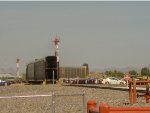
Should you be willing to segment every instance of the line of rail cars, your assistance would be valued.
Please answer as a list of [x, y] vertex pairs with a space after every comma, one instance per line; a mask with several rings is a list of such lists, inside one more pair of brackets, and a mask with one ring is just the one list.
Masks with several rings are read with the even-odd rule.
[[26, 80], [30, 83], [38, 83], [42, 82], [46, 80], [46, 82], [52, 82], [53, 80], [53, 72], [54, 74], [54, 78], [55, 84], [56, 82], [59, 78], [59, 63], [57, 61], [57, 57], [55, 56], [47, 56], [42, 59], [36, 60], [27, 64], [26, 69]]

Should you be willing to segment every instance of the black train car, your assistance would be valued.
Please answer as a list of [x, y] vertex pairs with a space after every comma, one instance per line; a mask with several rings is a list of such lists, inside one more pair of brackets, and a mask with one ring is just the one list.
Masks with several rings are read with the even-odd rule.
[[30, 83], [36, 82], [36, 83], [40, 82], [39, 83], [44, 81], [45, 79], [46, 81], [47, 82], [52, 82], [53, 80], [53, 72], [54, 74], [54, 81], [56, 82], [59, 78], [59, 69], [58, 65], [59, 66], [57, 62], [57, 57], [55, 56], [48, 56], [44, 58], [39, 60], [36, 60], [27, 64], [26, 69], [26, 80]]

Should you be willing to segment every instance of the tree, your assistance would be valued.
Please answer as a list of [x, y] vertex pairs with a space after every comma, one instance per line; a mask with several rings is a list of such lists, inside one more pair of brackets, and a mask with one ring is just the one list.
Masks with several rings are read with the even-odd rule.
[[132, 75], [138, 75], [138, 73], [134, 70], [130, 70], [128, 73]]
[[116, 70], [112, 71], [107, 71], [104, 73], [108, 76], [113, 77], [117, 77], [122, 78], [124, 75], [124, 73]]
[[111, 75], [112, 72], [110, 71], [105, 71], [105, 73], [107, 76]]
[[145, 67], [141, 69], [141, 75], [143, 75], [150, 76], [150, 72], [149, 68]]

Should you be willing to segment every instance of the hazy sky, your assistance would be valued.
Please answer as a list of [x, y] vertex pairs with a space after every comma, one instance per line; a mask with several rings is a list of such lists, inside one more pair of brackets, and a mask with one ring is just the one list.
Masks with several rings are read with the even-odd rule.
[[84, 63], [88, 63], [91, 70], [96, 68], [101, 69], [113, 67], [120, 67], [120, 68], [129, 66], [136, 67], [141, 67], [145, 66], [150, 65], [150, 2], [128, 2], [130, 1], [122, 2], [124, 1], [116, 2], [104, 2], [100, 1], [94, 2], [83, 2], [79, 1], [73, 2], [74, 1], [62, 2], [54, 2], [50, 1], [44, 2], [6, 2], [0, 1], [0, 68], [16, 68], [16, 58], [20, 58], [20, 67], [22, 71], [25, 71], [26, 64], [35, 59], [42, 58], [49, 55], [54, 55], [54, 46], [50, 39], [56, 35], [56, 34], [60, 36], [59, 55], [60, 53], [60, 66], [79, 66]]

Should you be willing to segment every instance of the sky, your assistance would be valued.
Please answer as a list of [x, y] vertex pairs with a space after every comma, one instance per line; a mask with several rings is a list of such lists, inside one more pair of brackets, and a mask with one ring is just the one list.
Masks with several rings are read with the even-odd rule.
[[116, 1], [118, 2], [110, 1], [94, 1], [96, 2], [88, 1], [89, 2], [83, 1], [44, 1], [46, 2], [38, 1], [33, 2], [29, 1], [9, 1], [5, 2], [0, 0], [0, 69], [16, 69], [16, 59], [19, 58], [20, 60], [20, 71], [25, 73], [26, 64], [36, 59], [44, 58], [45, 56], [54, 55], [54, 45], [52, 42], [52, 38], [56, 36], [56, 35], [60, 37], [59, 50], [60, 62], [60, 66], [80, 66], [84, 63], [88, 63], [90, 70], [98, 69], [102, 69], [114, 67], [118, 68], [129, 67], [142, 67], [150, 65], [150, 51], [149, 53], [150, 45], [150, 1], [144, 1], [146, 2], [138, 1], [131, 2], [129, 1]]

